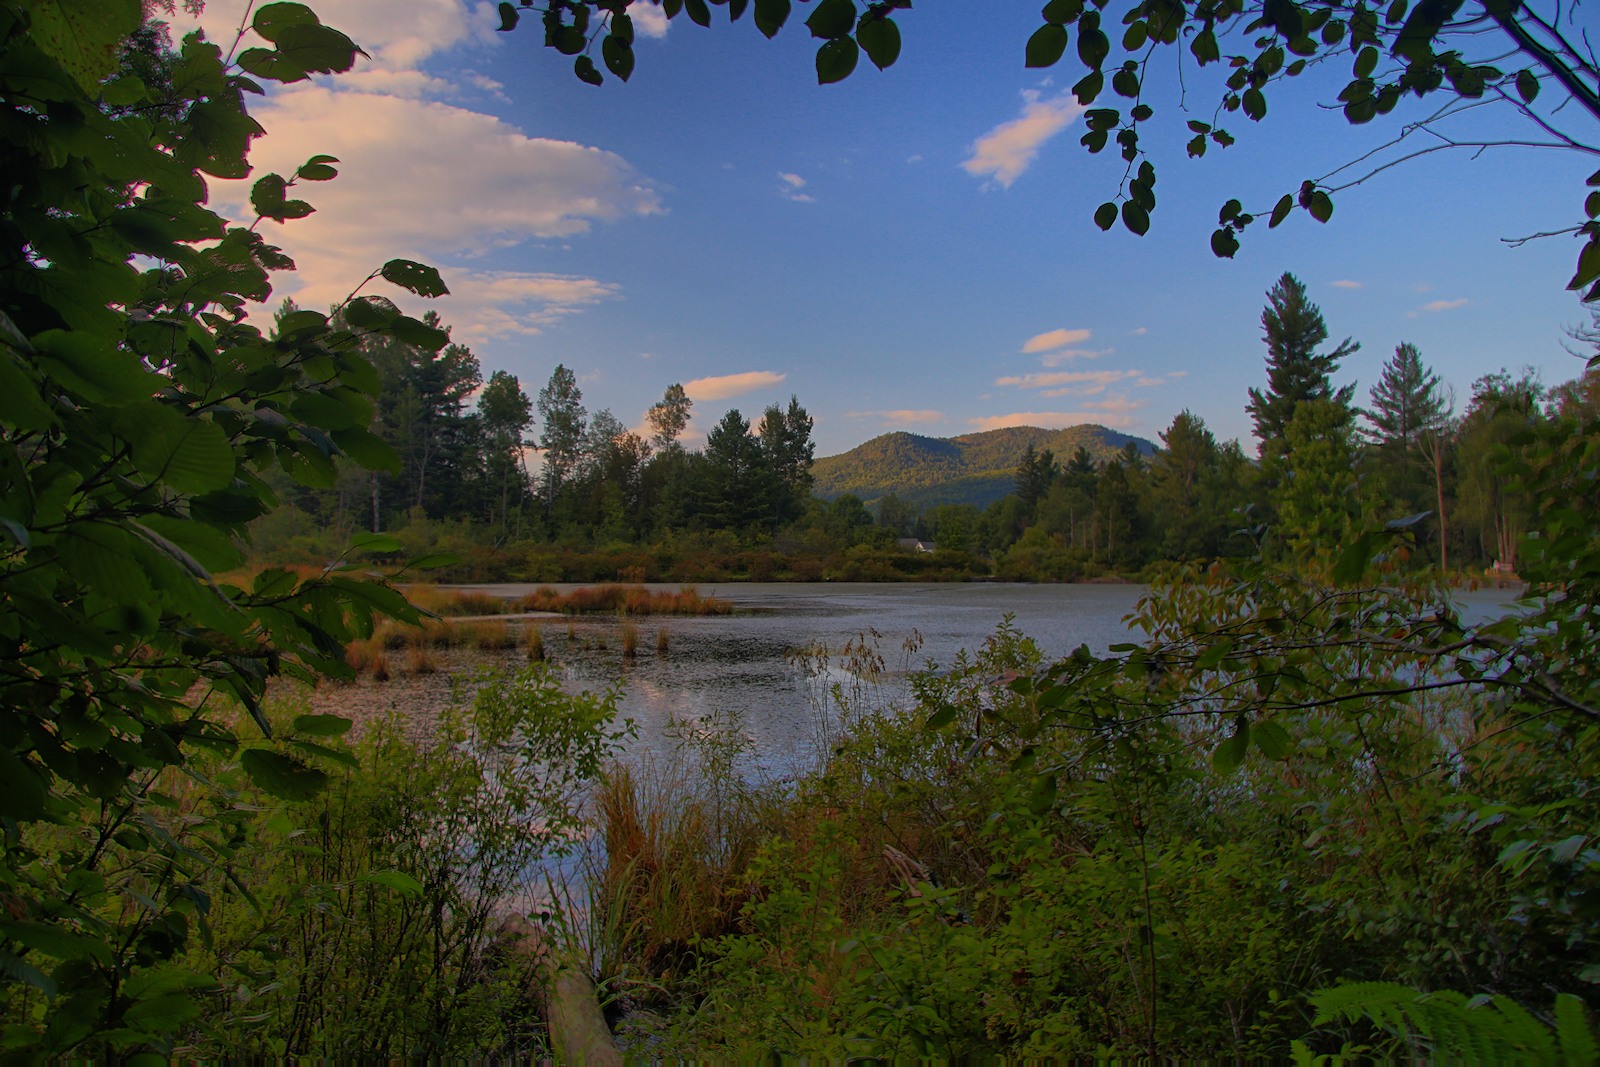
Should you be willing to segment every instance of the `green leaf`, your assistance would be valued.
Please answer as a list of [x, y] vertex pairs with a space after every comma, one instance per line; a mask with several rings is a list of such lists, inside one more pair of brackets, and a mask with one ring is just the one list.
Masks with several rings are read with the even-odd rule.
[[390, 889], [407, 896], [418, 896], [422, 894], [424, 887], [416, 878], [402, 871], [390, 869], [370, 872], [361, 877], [360, 881]]
[[319, 19], [311, 9], [303, 4], [290, 2], [270, 3], [256, 10], [250, 26], [260, 36], [270, 42], [276, 42], [285, 28], [298, 25], [319, 25]]
[[951, 704], [946, 704], [939, 707], [925, 722], [925, 728], [929, 730], [939, 730], [955, 721], [961, 711], [958, 706]]
[[603, 84], [603, 77], [599, 72], [590, 56], [586, 55], [578, 55], [574, 62], [574, 72], [578, 79], [584, 83], [596, 86]]
[[146, 410], [130, 413], [119, 421], [119, 426], [132, 443], [132, 457], [136, 467], [154, 481], [162, 481], [181, 492], [197, 494], [224, 488], [232, 481], [236, 465], [236, 457], [227, 435], [216, 423], [208, 419], [185, 415], [166, 405], [153, 405]]
[[512, 3], [502, 1], [498, 5], [498, 10], [501, 20], [501, 24], [498, 28], [498, 32], [511, 32], [517, 27], [520, 17], [518, 10]]
[[1060, 60], [1070, 42], [1070, 35], [1064, 26], [1051, 23], [1046, 23], [1037, 30], [1027, 42], [1025, 54], [1025, 66], [1032, 68], [1050, 67]]
[[1251, 733], [1254, 742], [1263, 755], [1270, 760], [1282, 760], [1287, 758], [1293, 749], [1293, 742], [1287, 730], [1278, 723], [1271, 721], [1261, 721], [1253, 726]]
[[1213, 752], [1212, 763], [1214, 768], [1225, 775], [1235, 770], [1243, 763], [1248, 751], [1251, 732], [1250, 722], [1241, 714], [1236, 719], [1233, 733]]
[[1130, 199], [1123, 202], [1121, 209], [1121, 215], [1125, 228], [1137, 235], [1142, 236], [1148, 232], [1150, 223], [1148, 211]]
[[821, 0], [805, 23], [813, 37], [830, 41], [844, 38], [855, 29], [857, 14], [853, 0]]
[[769, 39], [773, 38], [786, 22], [791, 12], [791, 0], [754, 0], [754, 23], [760, 32]]
[[95, 96], [101, 81], [116, 70], [123, 40], [139, 26], [143, 14], [139, 0], [104, 0], [90, 5], [78, 0], [35, 0], [25, 6], [30, 24], [27, 34], [40, 51], [61, 66], [89, 96]]
[[1242, 109], [1249, 118], [1258, 121], [1265, 117], [1267, 106], [1265, 96], [1258, 90], [1254, 88], [1244, 90], [1241, 99]]
[[1329, 221], [1333, 212], [1333, 203], [1327, 193], [1317, 189], [1311, 196], [1307, 204], [1307, 210], [1318, 222], [1325, 223]]
[[351, 548], [354, 552], [382, 555], [400, 554], [404, 548], [399, 541], [392, 536], [376, 533], [362, 533], [352, 537]]
[[622, 81], [628, 81], [635, 66], [635, 55], [629, 42], [614, 34], [605, 37], [602, 42], [602, 57], [608, 70]]
[[340, 162], [336, 157], [319, 154], [308, 159], [296, 172], [296, 177], [303, 180], [314, 181], [325, 181], [336, 177], [338, 172], [330, 164]]
[[1331, 575], [1335, 583], [1342, 586], [1350, 586], [1359, 583], [1365, 573], [1373, 554], [1381, 540], [1381, 534], [1367, 533], [1351, 541], [1340, 555], [1334, 567]]
[[348, 732], [353, 725], [352, 721], [341, 716], [329, 714], [309, 714], [296, 717], [293, 721], [292, 728], [294, 733], [309, 736], [340, 736]]
[[1106, 202], [1099, 206], [1094, 213], [1094, 220], [1097, 226], [1103, 231], [1108, 231], [1116, 222], [1118, 215], [1118, 205], [1114, 202]]
[[819, 48], [816, 57], [816, 69], [819, 84], [831, 84], [842, 80], [852, 73], [858, 61], [859, 47], [853, 38], [843, 37], [828, 41]]
[[900, 55], [902, 43], [899, 27], [890, 17], [862, 20], [856, 32], [857, 42], [878, 69], [883, 70], [892, 65]]
[[694, 23], [703, 27], [709, 27], [711, 23], [709, 8], [704, 0], [684, 0], [684, 11]]
[[241, 765], [255, 785], [271, 795], [290, 801], [303, 801], [313, 799], [326, 785], [327, 776], [323, 771], [308, 766], [280, 753], [267, 749], [247, 749], [241, 757]]
[[402, 259], [393, 259], [384, 264], [379, 273], [385, 280], [426, 298], [432, 298], [448, 294], [448, 290], [436, 268], [418, 262]]
[[1294, 197], [1290, 194], [1284, 194], [1274, 207], [1269, 220], [1269, 228], [1276, 228], [1291, 212], [1294, 205]]

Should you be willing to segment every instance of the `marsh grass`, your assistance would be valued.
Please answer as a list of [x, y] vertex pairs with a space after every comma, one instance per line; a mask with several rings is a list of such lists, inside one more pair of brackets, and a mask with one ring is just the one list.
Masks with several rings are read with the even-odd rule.
[[731, 602], [701, 595], [693, 586], [686, 586], [675, 592], [651, 590], [637, 585], [608, 584], [576, 589], [564, 593], [546, 585], [525, 596], [518, 603], [522, 611], [542, 611], [566, 614], [615, 614], [627, 616], [666, 615], [695, 616], [731, 614]]

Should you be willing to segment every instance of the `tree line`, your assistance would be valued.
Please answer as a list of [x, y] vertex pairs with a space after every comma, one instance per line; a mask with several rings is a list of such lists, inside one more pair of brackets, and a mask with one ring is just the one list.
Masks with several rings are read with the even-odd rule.
[[[880, 502], [877, 516], [900, 532], [932, 538], [941, 546], [991, 557], [999, 574], [1021, 578], [1066, 579], [1107, 572], [1134, 573], [1157, 561], [1190, 561], [1258, 554], [1284, 562], [1330, 562], [1341, 544], [1367, 525], [1409, 521], [1423, 537], [1413, 563], [1450, 568], [1516, 568], [1518, 544], [1535, 517], [1529, 493], [1496, 471], [1502, 453], [1525, 451], [1533, 430], [1558, 418], [1590, 416], [1600, 404], [1600, 376], [1593, 370], [1550, 388], [1531, 369], [1503, 370], [1478, 378], [1462, 405], [1412, 343], [1398, 344], [1363, 406], [1356, 403], [1356, 386], [1333, 384], [1340, 364], [1360, 347], [1348, 339], [1329, 347], [1327, 323], [1299, 280], [1287, 272], [1271, 287], [1261, 319], [1266, 350], [1267, 385], [1251, 389], [1248, 406], [1260, 453], [1249, 457], [1237, 442], [1219, 442], [1201, 417], [1185, 409], [1160, 434], [1161, 447], [1148, 457], [1131, 443], [1119, 457], [1097, 465], [1081, 447], [1073, 457], [1028, 449], [1015, 468], [1015, 491], [986, 509], [949, 505], [915, 516], [893, 497]], [[1589, 328], [1570, 331], [1575, 343], [1594, 349], [1600, 332]]]
[[[680, 383], [671, 384], [646, 414], [642, 432], [630, 429], [607, 408], [590, 413], [573, 370], [559, 363], [533, 400], [515, 375], [497, 369], [484, 379], [481, 361], [467, 345], [452, 342], [435, 349], [391, 335], [371, 335], [359, 342], [379, 381], [370, 429], [398, 458], [384, 470], [346, 466], [324, 484], [303, 484], [286, 472], [275, 481], [286, 507], [261, 526], [267, 541], [298, 534], [301, 549], [323, 551], [359, 532], [381, 533], [420, 523], [454, 523], [472, 531], [473, 540], [499, 545], [514, 541], [591, 541], [636, 543], [686, 529], [728, 531], [758, 539], [799, 517], [810, 498], [813, 419], [793, 396], [786, 408], [773, 403], [753, 422], [733, 408], [708, 432], [704, 449], [692, 452], [681, 443], [694, 403]], [[277, 313], [278, 333], [301, 312], [288, 300]], [[431, 311], [421, 321], [448, 336], [449, 328]]]
[[[1479, 377], [1462, 404], [1413, 343], [1399, 343], [1361, 406], [1353, 384], [1334, 384], [1341, 363], [1361, 347], [1347, 338], [1332, 346], [1323, 314], [1294, 275], [1286, 272], [1269, 290], [1261, 316], [1267, 379], [1246, 404], [1260, 449], [1251, 456], [1239, 442], [1220, 442], [1199, 415], [1184, 409], [1161, 433], [1153, 455], [1131, 442], [1113, 460], [1098, 461], [1082, 446], [1068, 457], [1029, 447], [1015, 466], [1015, 491], [986, 508], [946, 503], [919, 510], [891, 493], [868, 504], [849, 493], [829, 501], [812, 497], [813, 421], [796, 397], [752, 420], [733, 408], [711, 428], [700, 451], [681, 443], [694, 405], [681, 384], [670, 385], [634, 431], [607, 409], [589, 412], [573, 370], [559, 363], [534, 399], [515, 376], [497, 369], [485, 380], [479, 358], [464, 344], [436, 349], [375, 333], [360, 342], [380, 381], [370, 430], [399, 457], [391, 469], [344, 468], [325, 486], [277, 478], [284, 507], [257, 526], [257, 551], [319, 555], [356, 533], [452, 525], [458, 545], [513, 551], [519, 546], [558, 546], [570, 552], [612, 546], [708, 545], [786, 559], [762, 573], [798, 577], [966, 577], [990, 574], [1025, 580], [1073, 580], [1107, 574], [1137, 575], [1152, 564], [1260, 554], [1285, 562], [1325, 562], [1353, 532], [1375, 523], [1410, 520], [1428, 546], [1413, 562], [1441, 568], [1516, 570], [1517, 545], [1533, 517], [1527, 493], [1495, 473], [1495, 457], [1550, 419], [1592, 412], [1600, 400], [1600, 382], [1592, 371], [1550, 388], [1530, 368]], [[911, 538], [936, 546], [940, 565], [907, 559], [895, 542]], [[669, 572], [634, 555], [626, 569], [666, 578]], [[1579, 346], [1600, 346], [1600, 329], [1570, 331]], [[279, 328], [300, 312], [288, 301], [278, 315]], [[434, 330], [449, 331], [432, 312], [422, 320]], [[613, 577], [588, 568], [569, 577]], [[738, 564], [707, 576], [736, 576]]]

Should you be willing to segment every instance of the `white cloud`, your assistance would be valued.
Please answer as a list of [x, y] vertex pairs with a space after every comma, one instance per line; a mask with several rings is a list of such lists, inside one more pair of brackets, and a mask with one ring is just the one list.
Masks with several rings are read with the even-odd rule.
[[1140, 377], [1144, 372], [1136, 370], [1109, 370], [1105, 371], [1091, 371], [1030, 373], [1025, 375], [1005, 376], [995, 380], [994, 385], [1031, 389], [1037, 389], [1066, 386], [1097, 386], [1103, 389], [1106, 385], [1132, 378]]
[[809, 203], [814, 201], [814, 197], [801, 191], [807, 184], [807, 180], [797, 174], [781, 171], [778, 175], [782, 183], [780, 191], [785, 198], [795, 202]]
[[1343, 279], [1332, 281], [1331, 285], [1336, 288], [1351, 290], [1358, 290], [1364, 288], [1364, 283], [1355, 280]]
[[1131, 331], [1132, 336], [1142, 336], [1149, 333], [1149, 327], [1140, 326]]
[[1001, 415], [968, 419], [968, 424], [983, 430], [987, 430], [1018, 426], [1030, 426], [1048, 429], [1060, 429], [1087, 423], [1095, 423], [1115, 428], [1122, 428], [1132, 425], [1132, 415], [1087, 411], [1073, 412], [1017, 412]]
[[1071, 329], [1059, 328], [1054, 330], [1036, 335], [1025, 342], [1019, 351], [1028, 355], [1052, 350], [1088, 340], [1093, 335], [1089, 329]]
[[943, 412], [923, 409], [898, 409], [874, 411], [851, 412], [845, 417], [856, 418], [878, 418], [886, 425], [899, 426], [939, 422], [946, 418]]
[[1418, 318], [1425, 314], [1436, 314], [1451, 311], [1467, 306], [1470, 302], [1465, 297], [1449, 300], [1435, 300], [1407, 313], [1407, 318]]
[[442, 273], [451, 291], [448, 320], [454, 324], [452, 338], [470, 345], [502, 337], [535, 335], [562, 318], [620, 294], [617, 286], [588, 278], [566, 275], [445, 269]]
[[[495, 39], [498, 20], [490, 4], [470, 4], [462, 0], [407, 0], [400, 16], [393, 0], [319, 0], [313, 5], [320, 21], [349, 35], [372, 59], [358, 62], [358, 70], [370, 65], [389, 70], [413, 69], [427, 57], [470, 40], [485, 42]], [[199, 19], [179, 13], [169, 20], [175, 38], [197, 26], [205, 30], [208, 38], [227, 49], [234, 39], [249, 4], [244, 0], [208, 0]], [[245, 46], [259, 43], [259, 39], [247, 34]]]
[[1111, 416], [1119, 416], [1128, 415], [1146, 406], [1143, 401], [1134, 400], [1123, 394], [1116, 394], [1105, 399], [1084, 403], [1083, 408]]
[[780, 384], [786, 379], [786, 375], [767, 371], [748, 371], [729, 375], [706, 377], [683, 383], [685, 391], [694, 401], [726, 399]]
[[1040, 358], [1041, 365], [1048, 367], [1056, 367], [1077, 360], [1093, 360], [1114, 353], [1115, 349], [1110, 347], [1098, 350], [1076, 349], [1063, 349], [1047, 353]]
[[[492, 116], [441, 103], [387, 94], [335, 91], [318, 83], [282, 90], [254, 110], [268, 132], [251, 151], [256, 176], [271, 171], [287, 174], [312, 155], [324, 153], [338, 157], [339, 177], [326, 183], [305, 183], [294, 191], [318, 209], [312, 216], [281, 226], [265, 222], [263, 233], [296, 259], [297, 273], [280, 278], [281, 295], [293, 295], [303, 306], [318, 307], [339, 301], [372, 270], [391, 258], [414, 258], [440, 266], [533, 239], [566, 237], [586, 232], [593, 223], [661, 212], [660, 198], [648, 182], [618, 155], [574, 143], [529, 137]], [[544, 274], [504, 274], [446, 270], [462, 281], [501, 283], [481, 292], [452, 284], [457, 297], [440, 311], [468, 335], [480, 337], [527, 331], [550, 318], [525, 316], [529, 300], [568, 310], [614, 292], [603, 282]], [[215, 182], [215, 199], [237, 217], [246, 218], [250, 182]], [[497, 313], [492, 302], [499, 293], [513, 305]]]
[[1037, 90], [1023, 91], [1024, 105], [1020, 117], [998, 125], [974, 141], [971, 156], [960, 165], [974, 177], [987, 176], [1003, 187], [1009, 188], [1033, 162], [1041, 145], [1057, 134], [1085, 109], [1069, 94], [1045, 100]]
[[668, 34], [669, 23], [657, 0], [649, 0], [649, 2], [631, 5], [629, 12], [637, 34], [652, 38], [663, 38]]
[[[321, 20], [348, 33], [368, 53], [349, 74], [275, 87], [251, 112], [269, 132], [252, 147], [250, 181], [212, 183], [215, 204], [238, 219], [253, 219], [247, 200], [253, 179], [272, 171], [287, 175], [313, 154], [337, 156], [339, 177], [327, 183], [303, 183], [290, 194], [311, 203], [317, 213], [284, 226], [264, 221], [261, 232], [295, 259], [297, 271], [277, 276], [275, 300], [290, 294], [304, 307], [321, 308], [341, 300], [374, 269], [391, 258], [413, 258], [439, 267], [453, 293], [436, 306], [459, 338], [469, 342], [538, 332], [561, 317], [619, 294], [616, 286], [601, 280], [540, 272], [490, 270], [473, 262], [494, 249], [584, 233], [595, 223], [662, 212], [657, 190], [618, 155], [576, 143], [531, 137], [494, 117], [437, 99], [501, 92], [499, 83], [473, 71], [450, 83], [417, 69], [430, 55], [464, 44], [504, 41], [491, 5], [467, 0], [408, 0], [400, 18], [393, 0], [317, 0]], [[209, 0], [198, 24], [225, 49], [232, 45], [246, 7], [245, 0]], [[393, 296], [412, 311], [420, 302], [377, 281], [367, 290]], [[175, 37], [195, 27], [197, 20], [184, 15], [172, 21]], [[240, 47], [258, 43], [247, 33]]]

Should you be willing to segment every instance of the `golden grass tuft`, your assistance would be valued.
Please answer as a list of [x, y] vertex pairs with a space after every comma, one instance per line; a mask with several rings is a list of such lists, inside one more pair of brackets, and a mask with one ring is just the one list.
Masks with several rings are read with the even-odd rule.
[[521, 610], [556, 612], [566, 614], [615, 614], [627, 616], [670, 615], [691, 616], [729, 614], [732, 610], [731, 602], [701, 595], [693, 586], [686, 586], [676, 592], [651, 590], [642, 586], [611, 583], [599, 586], [583, 587], [563, 593], [547, 586], [541, 587], [518, 602]]

